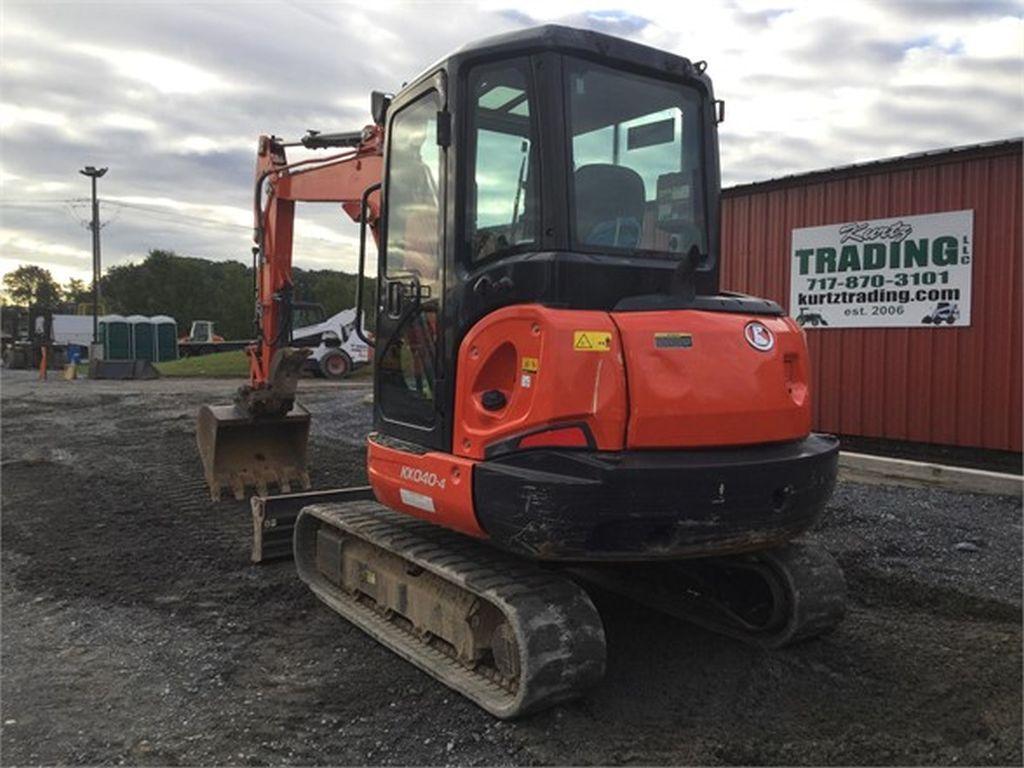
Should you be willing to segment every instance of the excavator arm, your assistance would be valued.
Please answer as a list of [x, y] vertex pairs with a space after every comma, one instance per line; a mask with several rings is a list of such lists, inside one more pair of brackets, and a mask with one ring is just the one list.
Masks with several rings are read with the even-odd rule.
[[[382, 112], [375, 93], [374, 110], [378, 122], [356, 133], [322, 135], [313, 131], [297, 142], [287, 143], [272, 136], [259, 137], [254, 190], [254, 245], [255, 341], [246, 350], [249, 362], [249, 382], [237, 390], [234, 405], [201, 407], [198, 418], [197, 440], [208, 486], [215, 501], [228, 488], [240, 500], [251, 485], [264, 495], [273, 483], [288, 493], [293, 483], [310, 488], [306, 457], [310, 418], [308, 411], [294, 401], [298, 380], [310, 350], [291, 348], [291, 317], [296, 303], [291, 265], [296, 202], [337, 203], [353, 221], [365, 220], [376, 241], [380, 211], [379, 184], [382, 177], [384, 132]], [[288, 163], [286, 147], [302, 145], [310, 149], [341, 149], [335, 154]]]
[[[250, 382], [239, 391], [238, 403], [243, 409], [255, 415], [282, 416], [292, 408], [299, 373], [309, 351], [289, 348], [294, 290], [292, 275], [292, 251], [296, 202], [338, 203], [354, 221], [360, 221], [363, 192], [380, 181], [382, 173], [383, 127], [374, 124], [356, 135], [340, 134], [330, 145], [320, 134], [311, 134], [301, 141], [319, 147], [352, 142], [347, 151], [327, 157], [288, 163], [285, 154], [286, 145], [273, 137], [260, 137], [257, 160], [254, 202], [255, 280], [256, 284], [255, 343], [247, 349], [250, 367]], [[368, 199], [367, 222], [376, 239], [378, 234], [379, 196], [373, 193]]]

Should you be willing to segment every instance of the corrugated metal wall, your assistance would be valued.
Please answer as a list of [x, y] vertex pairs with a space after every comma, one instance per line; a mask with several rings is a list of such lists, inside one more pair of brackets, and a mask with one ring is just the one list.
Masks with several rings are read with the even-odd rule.
[[722, 288], [771, 298], [788, 308], [792, 229], [865, 219], [915, 215], [956, 210], [974, 209], [974, 247], [972, 325], [968, 328], [807, 329], [814, 374], [814, 419], [816, 429], [843, 434], [1018, 451], [1022, 450], [1022, 144], [1017, 141], [816, 173], [723, 190], [722, 219]]

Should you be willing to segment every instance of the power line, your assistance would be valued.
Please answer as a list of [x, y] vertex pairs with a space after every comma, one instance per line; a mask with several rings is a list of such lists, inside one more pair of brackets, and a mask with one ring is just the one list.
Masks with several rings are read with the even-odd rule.
[[90, 198], [66, 198], [64, 199], [54, 199], [24, 200], [10, 201], [0, 200], [0, 207], [7, 208], [32, 207], [79, 203], [90, 203]]
[[[99, 204], [117, 209], [117, 215], [106, 223], [109, 224], [120, 216], [123, 209], [130, 209], [141, 214], [150, 214], [175, 219], [181, 223], [195, 224], [199, 223], [214, 227], [252, 231], [250, 227], [172, 209], [125, 202], [100, 199]], [[81, 219], [74, 209], [75, 205], [89, 205], [89, 198], [68, 198], [64, 199], [24, 200], [7, 202], [0, 200], [0, 208], [30, 208], [46, 207], [58, 205], [66, 207], [74, 219], [85, 226], [89, 226], [89, 221]]]
[[69, 215], [84, 228], [88, 228], [90, 225], [90, 219], [83, 218], [76, 207], [76, 205], [85, 205], [85, 200], [81, 204], [73, 202], [66, 203], [66, 209]]
[[251, 227], [175, 210], [117, 201], [102, 201], [104, 204], [122, 209], [127, 209], [143, 215], [149, 214], [174, 219], [183, 224], [189, 224], [198, 223], [213, 227], [251, 231]]
[[[135, 215], [151, 217], [170, 225], [187, 226], [225, 231], [245, 231], [251, 233], [252, 227], [168, 208], [128, 202], [101, 199], [98, 202], [115, 210], [115, 215], [99, 226], [102, 228], [119, 219], [126, 210]], [[89, 198], [65, 198], [61, 199], [24, 200], [13, 202], [0, 201], [0, 208], [30, 208], [60, 205], [82, 226], [87, 228], [91, 225], [88, 220], [82, 220], [75, 211], [74, 205], [90, 204]], [[343, 244], [331, 239], [304, 234], [297, 230], [295, 235], [304, 240], [309, 240], [339, 247]]]
[[[102, 201], [108, 204], [129, 209], [142, 215], [151, 214], [166, 217], [175, 221], [170, 223], [187, 225], [198, 224], [214, 228], [241, 230], [252, 233], [252, 226], [231, 223], [170, 209], [161, 208], [133, 203], [125, 203], [118, 201]], [[302, 239], [315, 241], [337, 246], [342, 245], [336, 241], [327, 238], [305, 235], [297, 229], [295, 235]]]
[[106, 220], [100, 223], [100, 229], [104, 228], [120, 219], [123, 211], [122, 209], [117, 209], [114, 213], [114, 215]]

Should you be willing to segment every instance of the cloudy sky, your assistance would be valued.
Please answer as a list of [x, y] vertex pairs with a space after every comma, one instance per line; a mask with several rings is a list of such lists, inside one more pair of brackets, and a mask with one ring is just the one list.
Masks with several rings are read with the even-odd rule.
[[[721, 128], [723, 180], [731, 184], [904, 153], [1019, 136], [1024, 130], [1022, 3], [998, 0], [876, 2], [803, 0], [658, 0], [654, 2], [527, 0], [469, 3], [211, 2], [63, 2], [0, 0], [0, 273], [26, 261], [48, 267], [59, 280], [90, 277], [87, 180], [75, 172], [84, 165], [110, 166], [101, 184], [104, 265], [139, 260], [152, 247], [213, 259], [249, 259], [251, 181], [256, 137], [261, 132], [296, 138], [308, 129], [353, 130], [367, 123], [370, 90], [395, 90], [435, 60], [470, 40], [540, 23], [557, 22], [607, 32], [708, 62], [718, 96], [727, 100], [727, 119]], [[295, 261], [302, 267], [353, 269], [357, 229], [339, 211], [302, 207]]]

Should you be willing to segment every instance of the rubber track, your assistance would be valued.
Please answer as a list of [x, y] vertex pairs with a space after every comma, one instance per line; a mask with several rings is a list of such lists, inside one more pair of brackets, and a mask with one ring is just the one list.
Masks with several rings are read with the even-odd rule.
[[793, 542], [782, 548], [761, 553], [760, 558], [774, 568], [784, 579], [791, 603], [789, 619], [783, 628], [761, 641], [762, 646], [774, 648], [786, 646], [831, 632], [842, 620], [845, 614], [846, 583], [842, 570], [831, 554], [818, 544], [809, 541]]
[[754, 629], [735, 623], [708, 598], [690, 594], [674, 569], [687, 568], [687, 562], [658, 564], [640, 574], [628, 570], [589, 566], [573, 567], [572, 572], [586, 581], [667, 614], [710, 630], [762, 648], [777, 649], [828, 633], [841, 622], [845, 614], [846, 584], [841, 568], [824, 548], [810, 541], [796, 541], [772, 550], [726, 558], [709, 559], [706, 563], [730, 567], [737, 561], [757, 562], [772, 569], [785, 593], [785, 619], [777, 626]]
[[[573, 581], [458, 534], [394, 512], [374, 501], [354, 501], [305, 507], [296, 522], [294, 543], [296, 566], [300, 577], [324, 603], [399, 655], [501, 719], [514, 718], [578, 696], [601, 680], [605, 666], [605, 638], [600, 618], [588, 595]], [[368, 542], [406, 560], [495, 605], [503, 613], [515, 633], [520, 653], [520, 677], [515, 686], [505, 686], [422, 640], [417, 634], [385, 618], [381, 612], [358, 600], [320, 575], [315, 563], [316, 530], [323, 524]]]

